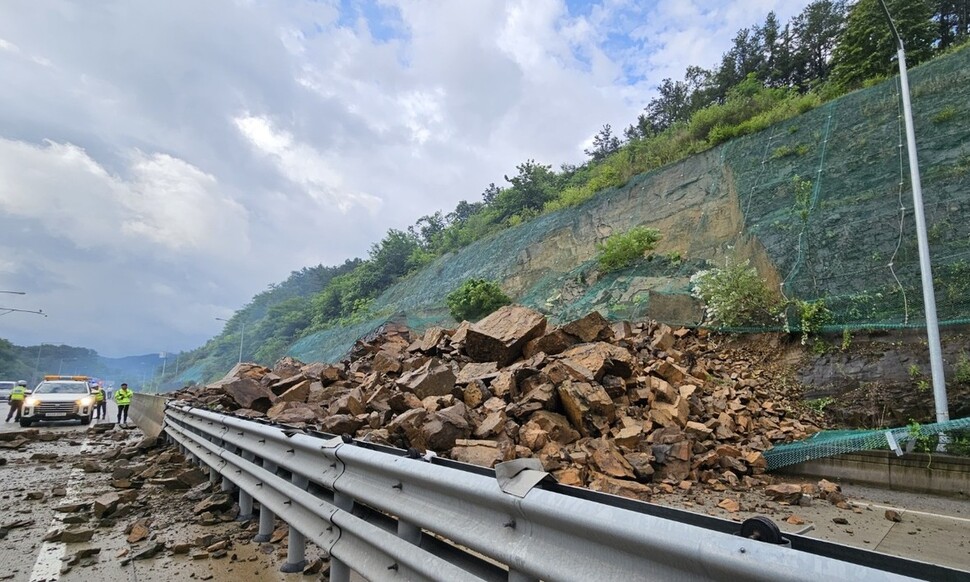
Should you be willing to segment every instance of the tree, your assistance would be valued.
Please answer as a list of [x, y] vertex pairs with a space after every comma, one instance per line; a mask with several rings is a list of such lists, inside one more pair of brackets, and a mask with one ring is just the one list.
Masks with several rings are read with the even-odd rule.
[[482, 195], [483, 201], [486, 205], [492, 204], [498, 196], [502, 192], [502, 188], [498, 187], [495, 183], [490, 183], [486, 188]]
[[684, 121], [688, 119], [691, 112], [690, 89], [686, 82], [676, 81], [666, 77], [658, 87], [658, 95], [649, 102], [645, 110], [650, 124], [650, 133], [658, 133], [665, 130], [678, 121]]
[[495, 200], [495, 205], [499, 212], [498, 220], [504, 220], [514, 215], [518, 215], [524, 212], [539, 212], [546, 202], [554, 198], [557, 189], [556, 176], [552, 171], [550, 166], [537, 163], [531, 159], [515, 167], [519, 173], [513, 177], [505, 176], [505, 180], [512, 184], [509, 188], [502, 190]]
[[847, 9], [845, 0], [816, 0], [807, 6], [793, 21], [793, 31], [795, 46], [793, 57], [793, 73], [792, 84], [804, 90], [827, 80], [831, 70], [832, 50], [844, 27]]
[[447, 225], [445, 218], [439, 210], [433, 214], [420, 217], [414, 225], [408, 227], [409, 234], [413, 237], [424, 250], [430, 250], [434, 248], [440, 239]]
[[[849, 90], [860, 87], [865, 80], [892, 75], [896, 70], [896, 42], [878, 0], [860, 0], [850, 10], [845, 29], [833, 54], [832, 80], [842, 89]], [[930, 58], [933, 52], [934, 33], [932, 19], [933, 11], [929, 0], [887, 0], [887, 6], [905, 45], [907, 65], [911, 67]]]
[[938, 40], [938, 50], [945, 50], [949, 47], [960, 44], [970, 37], [970, 0], [936, 0], [934, 20], [936, 25], [936, 33]]
[[602, 160], [619, 150], [621, 143], [619, 138], [613, 135], [611, 125], [606, 123], [599, 132], [593, 137], [593, 148], [584, 150], [585, 154], [590, 157], [593, 162], [597, 162]]
[[716, 101], [721, 103], [725, 99], [729, 90], [752, 73], [757, 74], [762, 67], [764, 57], [762, 47], [759, 42], [758, 35], [752, 33], [751, 29], [745, 28], [739, 31], [734, 38], [732, 48], [722, 56], [721, 66], [715, 75], [716, 93]]

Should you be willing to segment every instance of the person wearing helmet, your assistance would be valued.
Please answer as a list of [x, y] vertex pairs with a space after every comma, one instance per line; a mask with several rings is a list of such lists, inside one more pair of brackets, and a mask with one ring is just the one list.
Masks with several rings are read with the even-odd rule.
[[21, 418], [21, 411], [26, 395], [26, 381], [21, 380], [17, 384], [11, 391], [9, 398], [8, 396], [9, 409], [6, 422], [10, 422], [11, 418], [16, 414], [16, 418], [15, 420], [19, 422]]

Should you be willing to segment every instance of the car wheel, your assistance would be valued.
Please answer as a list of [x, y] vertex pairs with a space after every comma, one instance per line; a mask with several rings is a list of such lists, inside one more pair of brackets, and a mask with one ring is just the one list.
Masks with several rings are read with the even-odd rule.
[[22, 418], [20, 421], [20, 426], [26, 428], [31, 426], [32, 422], [31, 420], [26, 419]]

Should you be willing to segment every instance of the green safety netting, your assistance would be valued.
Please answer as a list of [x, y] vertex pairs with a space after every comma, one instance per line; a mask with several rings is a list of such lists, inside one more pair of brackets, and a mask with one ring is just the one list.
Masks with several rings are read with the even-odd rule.
[[970, 429], [970, 418], [949, 421], [901, 428], [873, 430], [836, 430], [819, 432], [807, 439], [774, 447], [764, 453], [769, 471], [783, 467], [812, 460], [834, 456], [840, 454], [860, 451], [891, 448], [887, 434], [890, 434], [900, 449], [920, 436], [932, 436]]
[[[545, 215], [473, 243], [403, 280], [378, 297], [366, 322], [322, 331], [302, 339], [287, 352], [300, 359], [339, 359], [360, 336], [394, 315], [418, 331], [432, 325], [455, 326], [445, 307], [445, 296], [470, 277], [494, 279], [518, 302], [546, 313], [555, 324], [597, 310], [610, 319], [652, 318], [676, 325], [702, 325], [703, 307], [690, 294], [690, 275], [737, 258], [751, 259], [790, 300], [823, 301], [831, 312], [828, 330], [922, 326], [925, 316], [897, 78], [845, 96], [790, 120], [632, 179], [625, 187], [602, 192], [584, 204]], [[912, 70], [910, 78], [939, 321], [944, 325], [970, 322], [970, 103], [964, 87], [970, 86], [970, 50], [963, 50]], [[597, 243], [640, 224], [658, 228], [664, 236], [654, 257], [622, 272], [601, 276], [596, 269]], [[787, 327], [797, 330], [798, 320]]]

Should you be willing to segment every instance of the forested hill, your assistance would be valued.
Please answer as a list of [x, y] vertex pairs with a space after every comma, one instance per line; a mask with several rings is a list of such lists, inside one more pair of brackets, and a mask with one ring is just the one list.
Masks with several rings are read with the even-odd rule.
[[[169, 376], [170, 385], [206, 380], [225, 372], [239, 357], [268, 364], [286, 353], [309, 359], [337, 357], [355, 338], [394, 316], [414, 326], [452, 323], [445, 297], [472, 277], [495, 281], [510, 298], [543, 310], [555, 319], [596, 308], [613, 317], [652, 316], [680, 322], [739, 327], [808, 328], [919, 324], [920, 303], [911, 210], [907, 213], [908, 179], [901, 139], [894, 41], [876, 0], [854, 2], [815, 1], [788, 23], [780, 23], [771, 13], [761, 22], [738, 32], [729, 51], [712, 68], [689, 67], [682, 80], [665, 79], [637, 119], [620, 133], [605, 125], [596, 137], [585, 164], [554, 167], [530, 159], [518, 164], [501, 185], [489, 184], [475, 201], [461, 201], [452, 211], [423, 216], [405, 231], [391, 230], [363, 258], [335, 267], [308, 267], [257, 296], [231, 319], [223, 333], [181, 358], [179, 377]], [[966, 319], [959, 280], [967, 280], [965, 207], [970, 158], [966, 98], [970, 0], [955, 2], [892, 0], [887, 2], [907, 47], [930, 226], [945, 322]], [[612, 271], [601, 268], [602, 245], [617, 244], [638, 227], [654, 228], [660, 239], [637, 260]], [[706, 289], [752, 277], [769, 283], [764, 289], [747, 286], [750, 313], [735, 314], [689, 280], [711, 270]]]

